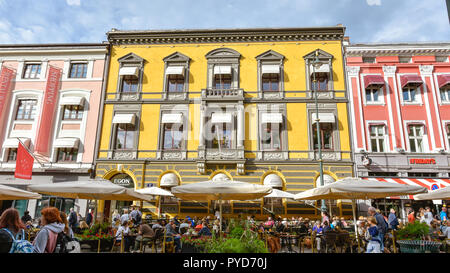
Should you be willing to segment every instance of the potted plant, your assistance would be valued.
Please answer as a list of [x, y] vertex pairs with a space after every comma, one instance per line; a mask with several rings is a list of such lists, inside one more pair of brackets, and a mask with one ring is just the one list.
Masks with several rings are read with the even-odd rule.
[[403, 253], [434, 253], [439, 252], [440, 242], [430, 241], [426, 241], [425, 238], [429, 233], [429, 226], [425, 223], [421, 223], [417, 221], [416, 222], [407, 224], [404, 228], [397, 231], [397, 242], [400, 247], [400, 251]]

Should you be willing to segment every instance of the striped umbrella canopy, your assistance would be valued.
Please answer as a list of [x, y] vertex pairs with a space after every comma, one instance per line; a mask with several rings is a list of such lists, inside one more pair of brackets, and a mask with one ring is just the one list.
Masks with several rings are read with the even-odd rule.
[[414, 200], [450, 200], [450, 187], [446, 187], [444, 188], [443, 188], [431, 191], [425, 194], [419, 194], [414, 196]]

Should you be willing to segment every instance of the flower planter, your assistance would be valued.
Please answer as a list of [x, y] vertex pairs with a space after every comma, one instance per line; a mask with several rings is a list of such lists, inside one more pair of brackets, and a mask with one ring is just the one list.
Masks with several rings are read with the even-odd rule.
[[[101, 252], [110, 251], [113, 244], [113, 240], [111, 239], [101, 239], [100, 242], [100, 250]], [[81, 240], [79, 241], [80, 245], [89, 245], [89, 246], [92, 252], [93, 251], [97, 252], [98, 250], [98, 240], [94, 239], [90, 240]]]
[[192, 244], [188, 243], [183, 243], [182, 245], [181, 252], [184, 253], [199, 253], [201, 252], [197, 247]]
[[442, 244], [443, 243], [431, 241], [417, 240], [400, 240], [396, 242], [399, 244], [401, 253], [439, 253], [439, 249]]

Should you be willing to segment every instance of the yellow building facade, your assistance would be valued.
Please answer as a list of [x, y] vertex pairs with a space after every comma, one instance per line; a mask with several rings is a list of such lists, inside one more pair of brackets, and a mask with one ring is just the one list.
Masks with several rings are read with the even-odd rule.
[[[264, 184], [293, 193], [298, 193], [320, 184], [316, 130], [317, 117], [314, 96], [317, 91], [325, 183], [353, 175], [347, 93], [344, 75], [343, 50], [342, 44], [345, 29], [341, 27], [324, 28], [251, 29], [160, 31], [125, 31], [113, 30], [108, 33], [110, 57], [104, 97], [96, 165], [96, 176], [137, 189], [154, 186], [169, 189], [174, 186], [222, 178], [258, 184]], [[283, 217], [302, 216], [313, 218], [320, 216], [318, 210], [309, 205], [284, 199], [248, 201], [231, 201], [224, 205], [224, 215], [254, 215], [258, 218], [265, 218], [272, 213]], [[160, 212], [179, 217], [213, 215], [217, 205], [213, 202], [188, 202], [174, 198], [163, 198], [152, 203], [144, 203], [144, 209], [155, 214], [160, 200]], [[332, 214], [350, 215], [351, 211], [347, 206], [338, 204]], [[121, 204], [104, 203], [106, 216]], [[311, 64], [318, 57], [321, 66], [315, 67]]]

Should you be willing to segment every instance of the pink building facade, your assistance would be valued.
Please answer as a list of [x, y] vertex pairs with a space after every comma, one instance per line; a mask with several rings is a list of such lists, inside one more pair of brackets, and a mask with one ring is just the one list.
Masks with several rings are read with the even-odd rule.
[[450, 185], [450, 65], [449, 61], [450, 43], [428, 43], [426, 44], [355, 44], [346, 47], [347, 84], [350, 95], [351, 119], [353, 135], [353, 147], [355, 159], [355, 172], [359, 177], [422, 186], [430, 190]]
[[[3, 184], [9, 184], [24, 188], [31, 183], [53, 183], [86, 179], [93, 173], [95, 147], [107, 47], [103, 44], [68, 44], [64, 45], [0, 45], [0, 122], [0, 178]], [[66, 211], [73, 206], [83, 214], [86, 209], [86, 201], [70, 200], [47, 196], [41, 200], [19, 201], [13, 205], [20, 210], [29, 210], [32, 217], [38, 215], [41, 208], [49, 204]], [[32, 181], [14, 179], [14, 174], [19, 138], [37, 158], [34, 163]], [[7, 206], [12, 204], [1, 204]]]

